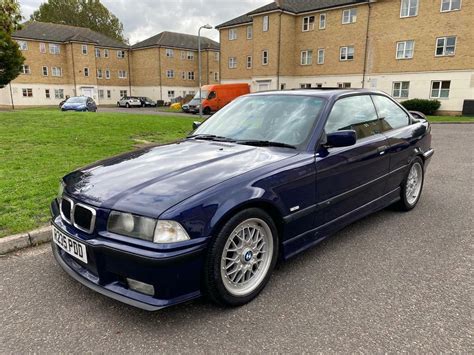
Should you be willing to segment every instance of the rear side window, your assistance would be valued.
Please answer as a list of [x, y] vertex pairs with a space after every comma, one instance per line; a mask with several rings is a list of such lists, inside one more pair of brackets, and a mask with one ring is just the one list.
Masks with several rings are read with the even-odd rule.
[[355, 130], [357, 134], [358, 139], [363, 138], [380, 133], [381, 129], [380, 125], [374, 105], [369, 95], [360, 95], [344, 98], [339, 100], [334, 104], [326, 124], [325, 129], [326, 134], [342, 130]]
[[381, 121], [383, 131], [386, 131], [402, 127], [409, 125], [410, 121], [408, 115], [397, 105], [393, 101], [388, 98], [384, 96], [376, 95], [372, 96], [379, 117]]

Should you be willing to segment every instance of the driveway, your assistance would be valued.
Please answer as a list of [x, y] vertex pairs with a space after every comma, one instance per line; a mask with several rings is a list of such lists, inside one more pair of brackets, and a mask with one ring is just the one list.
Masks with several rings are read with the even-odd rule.
[[127, 352], [189, 352], [204, 353], [249, 352], [396, 352], [473, 352], [472, 289], [473, 212], [474, 202], [473, 185], [474, 125], [433, 125], [433, 142], [436, 152], [429, 169], [423, 195], [417, 208], [408, 214], [385, 210], [364, 219], [346, 228], [318, 246], [279, 266], [267, 287], [256, 300], [241, 308], [231, 309], [217, 308], [203, 299], [153, 313], [148, 313], [114, 301], [85, 288], [66, 275], [55, 262], [47, 245], [0, 258], [0, 353]]

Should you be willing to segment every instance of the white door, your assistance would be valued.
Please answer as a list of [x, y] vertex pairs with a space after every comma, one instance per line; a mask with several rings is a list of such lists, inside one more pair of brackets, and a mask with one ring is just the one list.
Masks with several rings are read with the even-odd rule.
[[270, 86], [271, 82], [270, 81], [266, 81], [264, 82], [258, 82], [257, 85], [257, 91], [266, 91], [270, 90]]
[[93, 88], [81, 88], [82, 96], [93, 97], [93, 90], [94, 92]]

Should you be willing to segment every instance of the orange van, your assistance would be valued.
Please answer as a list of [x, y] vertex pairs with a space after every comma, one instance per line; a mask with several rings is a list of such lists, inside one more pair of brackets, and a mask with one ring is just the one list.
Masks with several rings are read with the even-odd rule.
[[[238, 83], [240, 84], [228, 84], [206, 85], [201, 88], [202, 94], [202, 111], [206, 115], [219, 110], [237, 97], [250, 93], [250, 88], [248, 84]], [[199, 90], [193, 99], [188, 103], [182, 106], [184, 112], [199, 113]]]

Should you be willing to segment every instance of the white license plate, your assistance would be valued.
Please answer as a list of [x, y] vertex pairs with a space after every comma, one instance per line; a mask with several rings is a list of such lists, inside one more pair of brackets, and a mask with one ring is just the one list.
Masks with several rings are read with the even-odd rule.
[[67, 253], [87, 264], [87, 259], [86, 246], [83, 244], [68, 236], [53, 226], [52, 228], [53, 240], [57, 245]]

